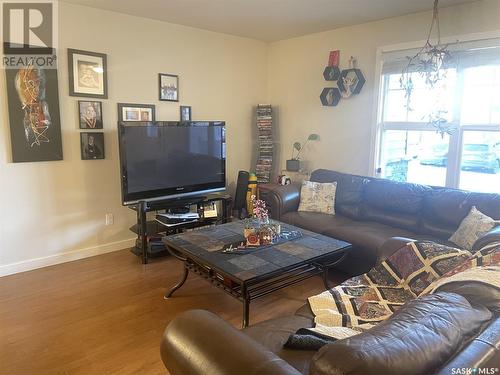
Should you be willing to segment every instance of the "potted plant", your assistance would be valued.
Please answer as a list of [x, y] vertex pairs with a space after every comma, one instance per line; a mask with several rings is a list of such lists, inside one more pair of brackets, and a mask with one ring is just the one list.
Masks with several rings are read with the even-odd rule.
[[[287, 160], [286, 163], [286, 167], [287, 171], [292, 171], [296, 172], [300, 170], [300, 155], [302, 151], [305, 147], [309, 141], [315, 141], [319, 140], [319, 135], [313, 133], [308, 135], [308, 137], [304, 143], [296, 142], [293, 145], [292, 151], [292, 155], [291, 159]], [[297, 152], [296, 156], [295, 152]]]

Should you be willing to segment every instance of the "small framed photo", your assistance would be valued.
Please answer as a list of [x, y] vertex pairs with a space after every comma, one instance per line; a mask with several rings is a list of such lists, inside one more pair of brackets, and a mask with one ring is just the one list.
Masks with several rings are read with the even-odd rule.
[[81, 148], [81, 160], [90, 160], [103, 159], [105, 158], [104, 141], [104, 133], [100, 132], [80, 132]]
[[159, 100], [164, 101], [170, 101], [179, 102], [179, 79], [177, 75], [173, 75], [169, 74], [159, 73]]
[[69, 92], [70, 96], [76, 96], [106, 99], [108, 97], [107, 88], [107, 55], [105, 54], [72, 49], [68, 49], [69, 88]]
[[183, 122], [192, 121], [192, 113], [191, 106], [180, 106], [180, 121]]
[[79, 117], [80, 129], [103, 129], [102, 110], [102, 103], [97, 101], [78, 101], [79, 113]]
[[118, 117], [119, 121], [127, 121], [150, 122], [155, 122], [155, 106], [148, 104], [138, 104], [122, 103], [118, 103]]

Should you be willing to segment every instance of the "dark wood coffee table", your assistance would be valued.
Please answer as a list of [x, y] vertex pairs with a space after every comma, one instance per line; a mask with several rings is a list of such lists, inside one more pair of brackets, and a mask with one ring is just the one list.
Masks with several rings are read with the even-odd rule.
[[328, 290], [328, 270], [343, 259], [351, 248], [351, 244], [287, 224], [282, 223], [282, 233], [300, 232], [300, 237], [292, 240], [282, 238], [278, 244], [260, 248], [245, 250], [245, 253], [225, 253], [221, 250], [229, 244], [244, 240], [243, 234], [244, 224], [241, 220], [222, 225], [165, 237], [163, 240], [169, 252], [184, 263], [183, 278], [164, 295], [167, 300], [184, 284], [190, 271], [196, 273], [243, 303], [243, 327], [248, 326], [250, 301], [317, 275], [322, 275], [325, 286]]

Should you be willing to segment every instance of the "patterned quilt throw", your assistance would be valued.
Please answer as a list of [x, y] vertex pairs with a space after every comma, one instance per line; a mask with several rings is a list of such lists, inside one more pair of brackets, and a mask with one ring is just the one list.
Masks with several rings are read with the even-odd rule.
[[431, 242], [418, 241], [407, 244], [382, 263], [363, 275], [349, 279], [340, 285], [308, 299], [309, 304], [315, 316], [315, 327], [308, 329], [312, 335], [332, 339], [343, 339], [360, 333], [371, 328], [376, 324], [388, 318], [406, 302], [425, 294], [431, 293], [439, 287], [449, 282], [470, 280], [484, 282], [500, 288], [500, 243], [491, 244], [473, 255], [468, 251], [450, 247]]

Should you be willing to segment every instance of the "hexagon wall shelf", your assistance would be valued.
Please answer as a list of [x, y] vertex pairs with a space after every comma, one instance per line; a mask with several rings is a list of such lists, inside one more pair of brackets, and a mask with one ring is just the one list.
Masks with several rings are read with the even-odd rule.
[[323, 76], [326, 81], [334, 81], [338, 80], [341, 74], [340, 69], [336, 66], [328, 66], [324, 69]]
[[341, 98], [341, 95], [339, 89], [335, 87], [326, 87], [328, 88], [324, 88], [320, 96], [321, 103], [325, 106], [337, 106]]
[[[342, 93], [350, 93], [346, 97], [359, 94], [366, 81], [360, 69], [354, 68], [346, 69], [341, 71], [340, 77], [337, 84], [339, 89]], [[345, 80], [352, 81], [346, 85]]]

